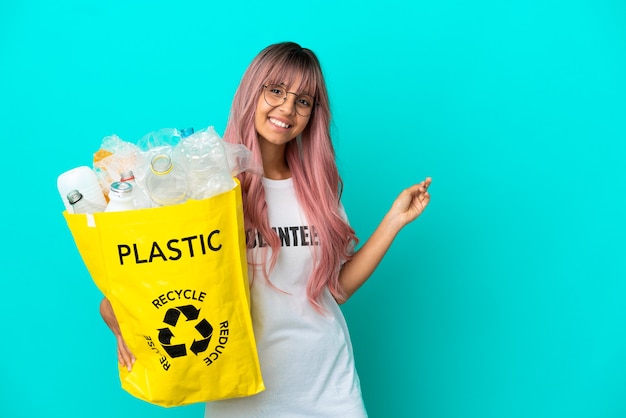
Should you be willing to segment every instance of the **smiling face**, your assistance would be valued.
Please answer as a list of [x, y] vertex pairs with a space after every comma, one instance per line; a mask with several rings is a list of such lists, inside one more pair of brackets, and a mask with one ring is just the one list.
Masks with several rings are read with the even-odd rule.
[[[310, 116], [302, 116], [297, 113], [295, 104], [296, 94], [287, 94], [286, 100], [278, 106], [272, 106], [267, 103], [262, 93], [258, 99], [255, 114], [255, 128], [258, 134], [259, 140], [274, 145], [284, 145], [291, 141], [304, 131], [310, 119]], [[289, 91], [293, 91], [291, 86], [284, 86]], [[297, 94], [303, 93], [298, 90]], [[298, 86], [299, 82], [293, 85]]]

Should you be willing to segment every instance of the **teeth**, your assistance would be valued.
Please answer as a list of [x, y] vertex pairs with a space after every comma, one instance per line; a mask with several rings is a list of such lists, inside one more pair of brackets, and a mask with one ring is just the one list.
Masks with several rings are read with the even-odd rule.
[[270, 122], [280, 127], [284, 128], [288, 128], [290, 125], [284, 123], [278, 120], [271, 118], [270, 117]]

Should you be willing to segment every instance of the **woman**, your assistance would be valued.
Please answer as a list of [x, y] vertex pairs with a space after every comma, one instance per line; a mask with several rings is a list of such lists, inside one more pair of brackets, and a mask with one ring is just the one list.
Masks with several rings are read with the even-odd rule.
[[[358, 240], [348, 222], [340, 200], [342, 184], [335, 161], [335, 154], [330, 135], [330, 108], [324, 79], [319, 61], [312, 51], [289, 41], [268, 46], [255, 57], [244, 74], [234, 98], [224, 137], [224, 141], [245, 145], [263, 167], [263, 176], [247, 172], [239, 175], [242, 187], [251, 287], [252, 316], [260, 363], [266, 390], [254, 396], [210, 402], [206, 404], [205, 418], [236, 417], [324, 417], [361, 418], [367, 416], [362, 397], [348, 330], [340, 307], [372, 274], [400, 230], [418, 217], [429, 203], [429, 178], [402, 191], [370, 238], [354, 253]], [[101, 305], [102, 315], [118, 338], [118, 361], [130, 368], [134, 359], [124, 343], [112, 310], [106, 298]]]

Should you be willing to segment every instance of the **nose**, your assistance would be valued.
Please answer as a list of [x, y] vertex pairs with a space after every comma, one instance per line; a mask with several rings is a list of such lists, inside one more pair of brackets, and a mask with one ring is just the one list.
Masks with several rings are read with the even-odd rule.
[[[288, 112], [288, 114], [294, 114], [296, 109], [295, 98], [296, 100], [297, 95], [293, 93], [289, 92], [287, 92], [287, 94], [282, 103], [279, 107], [282, 111]], [[289, 95], [293, 95], [294, 96], [292, 100], [289, 99]]]

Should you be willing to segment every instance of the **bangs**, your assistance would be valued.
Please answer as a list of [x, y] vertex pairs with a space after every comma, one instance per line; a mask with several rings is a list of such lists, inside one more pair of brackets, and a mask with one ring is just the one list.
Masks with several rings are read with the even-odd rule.
[[278, 84], [283, 84], [299, 94], [306, 93], [314, 97], [317, 97], [318, 77], [315, 64], [307, 54], [293, 54], [285, 57], [274, 65], [269, 71], [267, 79], [267, 83]]

